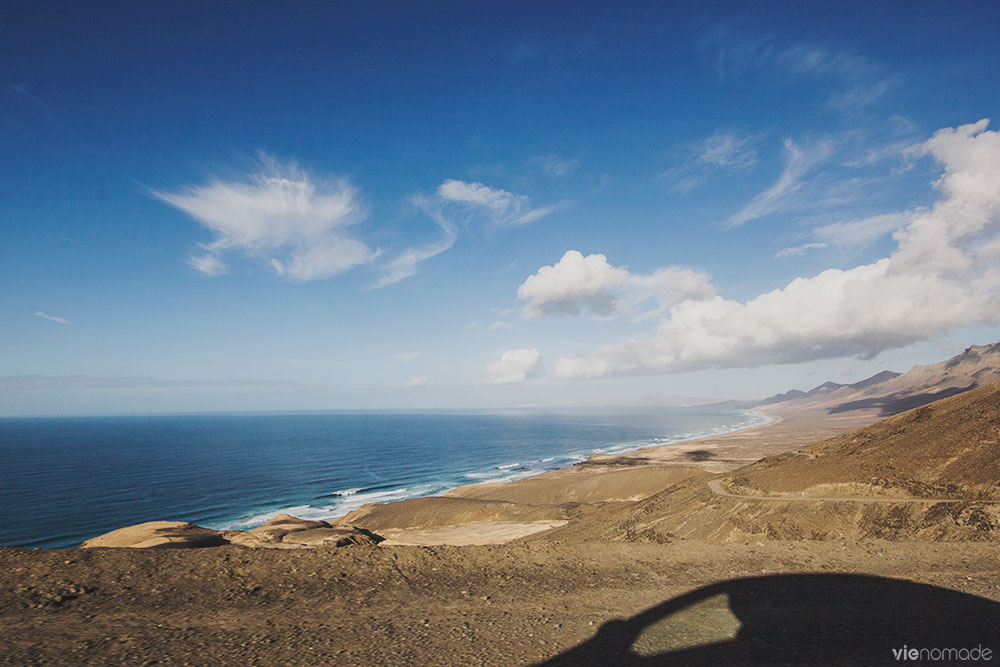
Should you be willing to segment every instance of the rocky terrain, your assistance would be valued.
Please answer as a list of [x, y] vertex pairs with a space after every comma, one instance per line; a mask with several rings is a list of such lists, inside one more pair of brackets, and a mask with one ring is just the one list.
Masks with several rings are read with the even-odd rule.
[[806, 392], [795, 390], [773, 396], [758, 402], [747, 403], [745, 407], [762, 407], [771, 406], [781, 409], [824, 411], [831, 414], [862, 410], [877, 410], [879, 416], [885, 417], [976, 388], [1000, 381], [1000, 342], [989, 345], [971, 346], [960, 354], [940, 363], [915, 366], [904, 374], [888, 371], [883, 371], [869, 378], [852, 384], [824, 383]]
[[612, 540], [667, 542], [679, 538], [719, 541], [739, 541], [753, 539], [859, 539], [1000, 541], [1000, 385], [991, 385], [892, 417], [865, 428], [825, 440], [811, 446], [768, 457], [712, 480], [689, 478], [630, 506], [606, 507], [601, 515], [540, 535], [551, 540]]
[[[1000, 646], [1000, 570], [995, 543], [928, 543], [875, 540], [781, 541], [765, 540], [725, 544], [683, 539], [666, 544], [614, 542], [564, 543], [544, 542], [462, 547], [384, 547], [365, 545], [308, 549], [250, 549], [233, 545], [210, 548], [157, 550], [131, 549], [41, 550], [0, 549], [0, 663], [76, 665], [406, 665], [651, 664], [776, 664], [881, 665], [893, 663], [891, 649], [904, 645]], [[748, 585], [761, 606], [747, 609], [736, 603]], [[805, 575], [785, 583], [780, 574]]]
[[[777, 418], [765, 427], [614, 457], [597, 456], [578, 466], [511, 483], [464, 486], [444, 496], [364, 506], [333, 524], [282, 515], [251, 531], [214, 531], [178, 522], [154, 522], [113, 531], [74, 550], [0, 550], [0, 660], [7, 664], [453, 664], [457, 665], [584, 664], [799, 664], [856, 665], [894, 664], [893, 650], [906, 646], [987, 648], [1000, 655], [1000, 383], [967, 390], [993, 372], [998, 347], [971, 348], [951, 361], [861, 383], [784, 397], [763, 408]], [[948, 391], [949, 383], [962, 392], [877, 422], [878, 415], [911, 399]], [[838, 410], [861, 394], [883, 402]]]

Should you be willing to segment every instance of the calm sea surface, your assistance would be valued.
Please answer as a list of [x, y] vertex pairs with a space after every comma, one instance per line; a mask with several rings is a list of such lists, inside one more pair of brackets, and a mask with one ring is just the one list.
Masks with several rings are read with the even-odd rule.
[[116, 528], [152, 520], [183, 520], [214, 528], [249, 528], [283, 511], [305, 518], [333, 518], [369, 502], [381, 502], [438, 493], [463, 484], [514, 479], [579, 462], [594, 452], [615, 453], [709, 435], [766, 422], [767, 417], [744, 411], [679, 408], [657, 408], [599, 412], [549, 414], [527, 413], [360, 413], [224, 414], [114, 417], [0, 419], [0, 545], [28, 547], [67, 547]]

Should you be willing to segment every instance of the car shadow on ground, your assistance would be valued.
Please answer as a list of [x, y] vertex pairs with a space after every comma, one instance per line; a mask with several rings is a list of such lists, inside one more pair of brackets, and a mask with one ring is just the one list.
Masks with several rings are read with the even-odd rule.
[[794, 574], [735, 579], [704, 587], [665, 602], [625, 620], [609, 621], [589, 640], [541, 664], [550, 667], [589, 665], [860, 665], [915, 664], [1000, 664], [1000, 603], [940, 587], [875, 576], [831, 574]]

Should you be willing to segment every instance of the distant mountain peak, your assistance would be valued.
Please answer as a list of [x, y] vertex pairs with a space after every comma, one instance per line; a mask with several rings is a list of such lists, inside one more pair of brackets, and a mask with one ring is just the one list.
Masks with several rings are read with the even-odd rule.
[[878, 408], [882, 415], [888, 415], [994, 382], [1000, 382], [1000, 342], [994, 344], [969, 346], [959, 354], [939, 363], [914, 366], [905, 374], [888, 371], [882, 371], [862, 381], [845, 385], [833, 382], [826, 382], [806, 392], [795, 390], [773, 396], [757, 404], [761, 406], [786, 403], [790, 406], [839, 412]]

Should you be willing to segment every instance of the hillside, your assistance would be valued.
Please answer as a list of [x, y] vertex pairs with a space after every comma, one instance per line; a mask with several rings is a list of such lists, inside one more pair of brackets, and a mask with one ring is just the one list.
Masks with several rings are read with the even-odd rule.
[[597, 539], [668, 542], [680, 537], [728, 542], [752, 539], [804, 539], [869, 538], [943, 540], [1000, 540], [1000, 477], [1000, 384], [994, 384], [909, 411], [856, 431], [830, 438], [798, 451], [767, 457], [714, 480], [689, 479], [628, 507], [608, 509], [598, 520], [574, 523], [536, 538], [575, 541]]
[[908, 411], [859, 430], [821, 442], [795, 453], [764, 459], [732, 473], [733, 486], [759, 493], [818, 495], [856, 494], [858, 487], [882, 495], [1000, 499], [1000, 384], [993, 384]]

